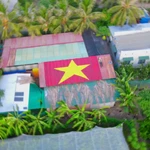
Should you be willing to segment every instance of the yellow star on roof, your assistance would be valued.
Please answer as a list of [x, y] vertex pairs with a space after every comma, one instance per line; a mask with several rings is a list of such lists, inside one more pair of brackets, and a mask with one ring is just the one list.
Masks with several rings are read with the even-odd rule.
[[90, 64], [81, 65], [77, 65], [72, 59], [68, 67], [53, 68], [56, 70], [64, 72], [64, 75], [63, 76], [59, 82], [59, 84], [63, 82], [73, 76], [76, 75], [86, 79], [89, 80], [86, 75], [81, 71], [90, 65]]

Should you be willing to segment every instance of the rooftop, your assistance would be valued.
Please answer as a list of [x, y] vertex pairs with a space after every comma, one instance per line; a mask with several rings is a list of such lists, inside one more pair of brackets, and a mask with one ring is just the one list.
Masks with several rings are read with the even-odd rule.
[[125, 25], [121, 27], [122, 26], [109, 26], [110, 31], [113, 37], [132, 34], [138, 33], [142, 33], [149, 32], [150, 30], [150, 23], [146, 23], [144, 24], [138, 24], [130, 26], [129, 25]]

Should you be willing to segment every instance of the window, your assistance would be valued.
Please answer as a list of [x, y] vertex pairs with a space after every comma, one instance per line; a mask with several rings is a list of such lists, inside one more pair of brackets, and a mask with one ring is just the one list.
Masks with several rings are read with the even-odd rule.
[[130, 64], [131, 61], [133, 61], [133, 57], [125, 57], [124, 59], [123, 57], [123, 62], [126, 64]]
[[150, 59], [149, 58], [149, 56], [140, 56], [139, 59], [138, 64], [145, 64], [146, 60]]
[[140, 61], [139, 59], [138, 64], [144, 64], [145, 63], [145, 59], [141, 60]]
[[15, 94], [14, 101], [18, 102], [22, 102], [24, 98], [24, 92], [15, 92]]

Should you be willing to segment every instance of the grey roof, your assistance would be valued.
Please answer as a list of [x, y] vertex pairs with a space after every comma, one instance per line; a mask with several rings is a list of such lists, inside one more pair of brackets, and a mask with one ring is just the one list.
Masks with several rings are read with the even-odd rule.
[[141, 33], [127, 35], [121, 36], [119, 36], [114, 39], [115, 41], [115, 43], [117, 50], [121, 51], [122, 50], [134, 50], [149, 49], [150, 47], [150, 30], [149, 32]]
[[127, 50], [136, 50], [149, 49], [150, 47], [150, 23], [145, 23], [147, 24], [138, 24], [131, 27], [126, 25], [122, 27], [116, 27], [112, 26], [108, 28], [110, 29], [112, 35], [114, 44], [115, 44], [118, 51]]
[[123, 135], [122, 128], [123, 127], [118, 128], [114, 127], [115, 128], [105, 128], [95, 127], [94, 129], [84, 132], [73, 132], [57, 134], [49, 134], [41, 136], [34, 136], [22, 135], [16, 138], [9, 139], [2, 141], [0, 141], [0, 149], [3, 150], [129, 150], [128, 146]]
[[135, 34], [144, 32], [144, 33], [148, 31], [150, 31], [150, 23], [147, 23], [143, 24], [138, 24], [130, 26], [129, 25], [119, 26], [109, 26], [110, 31], [112, 36], [114, 37], [124, 35]]

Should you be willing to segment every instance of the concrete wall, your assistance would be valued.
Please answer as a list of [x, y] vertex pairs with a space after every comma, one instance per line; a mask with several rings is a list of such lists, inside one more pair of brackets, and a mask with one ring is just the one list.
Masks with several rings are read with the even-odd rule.
[[136, 67], [137, 66], [138, 66], [139, 57], [144, 56], [149, 56], [149, 60], [147, 60], [146, 59], [145, 64], [150, 63], [150, 49], [144, 49], [140, 50], [134, 50], [126, 51], [122, 51], [117, 54], [117, 58], [119, 61], [123, 61], [123, 58], [129, 57], [133, 57], [133, 61], [130, 62], [134, 64], [132, 65]]

